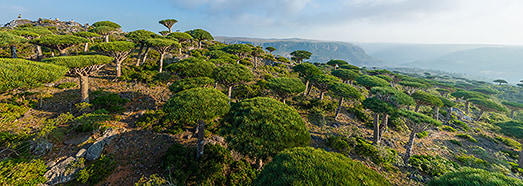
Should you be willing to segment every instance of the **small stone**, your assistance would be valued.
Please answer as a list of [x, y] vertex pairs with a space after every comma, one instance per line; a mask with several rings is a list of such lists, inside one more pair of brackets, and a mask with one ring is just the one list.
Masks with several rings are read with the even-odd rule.
[[87, 152], [87, 149], [83, 148], [79, 150], [75, 156], [77, 158], [81, 158], [85, 156]]

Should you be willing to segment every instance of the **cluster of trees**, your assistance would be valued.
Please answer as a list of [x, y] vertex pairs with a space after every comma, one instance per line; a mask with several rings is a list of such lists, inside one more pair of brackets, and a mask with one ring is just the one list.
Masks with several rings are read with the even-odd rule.
[[[305, 122], [296, 109], [287, 100], [298, 96], [308, 99], [317, 99], [321, 102], [330, 98], [336, 99], [338, 103], [333, 115], [333, 120], [339, 120], [345, 106], [360, 105], [373, 115], [373, 143], [378, 146], [388, 130], [391, 117], [400, 118], [410, 131], [403, 159], [408, 164], [414, 146], [415, 135], [436, 126], [449, 123], [455, 106], [465, 104], [465, 113], [471, 113], [471, 104], [477, 109], [475, 121], [481, 120], [485, 112], [507, 112], [510, 108], [512, 119], [516, 111], [523, 109], [523, 103], [506, 101], [501, 102], [493, 96], [500, 92], [487, 86], [467, 87], [437, 81], [411, 77], [386, 70], [369, 70], [352, 65], [342, 60], [332, 60], [321, 66], [303, 61], [313, 54], [307, 51], [298, 50], [291, 53], [293, 64], [288, 64], [288, 60], [273, 56], [274, 47], [263, 48], [247, 44], [226, 45], [215, 41], [210, 33], [200, 28], [183, 32], [172, 32], [172, 28], [178, 21], [174, 19], [166, 19], [158, 22], [169, 29], [158, 34], [145, 30], [138, 30], [120, 34], [121, 25], [108, 21], [99, 21], [86, 31], [69, 34], [55, 34], [43, 27], [25, 27], [0, 31], [0, 47], [9, 48], [12, 59], [0, 58], [0, 73], [9, 75], [0, 77], [0, 93], [16, 89], [30, 88], [59, 79], [65, 75], [79, 77], [81, 101], [89, 102], [89, 77], [109, 64], [114, 64], [114, 78], [122, 77], [122, 65], [142, 66], [146, 62], [149, 51], [153, 49], [160, 55], [157, 63], [158, 73], [167, 72], [173, 75], [169, 88], [173, 95], [161, 108], [170, 122], [177, 127], [198, 129], [201, 137], [198, 148], [198, 158], [203, 154], [203, 139], [205, 126], [217, 127], [226, 137], [229, 147], [242, 154], [255, 159], [260, 170], [267, 159], [274, 158], [255, 183], [260, 185], [273, 184], [349, 184], [367, 182], [362, 175], [367, 176], [376, 174], [340, 155], [308, 147], [311, 139]], [[244, 99], [234, 97], [232, 93], [242, 87], [254, 87], [262, 86], [268, 94]], [[35, 61], [17, 59], [16, 47], [21, 45], [35, 45]], [[294, 167], [307, 167], [319, 172], [314, 175], [298, 170]], [[267, 70], [279, 65], [288, 73], [271, 73]], [[164, 59], [171, 53], [175, 62], [164, 66]], [[357, 174], [347, 171], [349, 167], [359, 167], [363, 173]], [[286, 174], [273, 181], [274, 174], [279, 174], [283, 170], [297, 174]], [[389, 184], [378, 176], [371, 181], [375, 184]], [[44, 56], [41, 50], [50, 51], [51, 56]], [[442, 117], [440, 108], [446, 108], [446, 116]], [[54, 57], [55, 50], [60, 53], [60, 57]], [[307, 178], [314, 178], [314, 182], [307, 182]], [[332, 170], [335, 165], [344, 166]], [[321, 178], [320, 174], [328, 175]], [[77, 51], [71, 52], [76, 47]]]

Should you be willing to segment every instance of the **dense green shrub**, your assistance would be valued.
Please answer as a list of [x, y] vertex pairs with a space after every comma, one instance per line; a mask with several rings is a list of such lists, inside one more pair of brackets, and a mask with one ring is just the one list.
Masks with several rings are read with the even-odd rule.
[[377, 147], [373, 145], [368, 141], [360, 137], [355, 137], [350, 140], [351, 144], [355, 146], [354, 151], [358, 154], [363, 156], [368, 157], [374, 162], [378, 164], [385, 163], [396, 163], [398, 159], [397, 156], [398, 156], [397, 152], [393, 149], [386, 148], [382, 149]]
[[327, 138], [327, 145], [334, 150], [343, 154], [348, 155], [349, 150], [350, 152], [350, 147], [348, 138], [340, 136], [332, 136]]
[[226, 119], [226, 125], [223, 132], [228, 135], [227, 140], [232, 148], [243, 154], [258, 158], [261, 160], [275, 155], [283, 149], [302, 146], [308, 146], [310, 141], [310, 135], [305, 123], [299, 114], [294, 108], [274, 99], [265, 97], [258, 97], [244, 100], [232, 106], [230, 113]]
[[167, 185], [168, 183], [168, 181], [164, 178], [160, 177], [156, 174], [153, 174], [148, 177], [144, 177], [143, 175], [137, 183], [135, 183], [135, 186], [160, 186]]
[[113, 172], [116, 167], [116, 162], [115, 162], [113, 157], [111, 156], [102, 155], [100, 158], [87, 165], [84, 169], [80, 170], [77, 174], [79, 175], [77, 179], [78, 182], [82, 183], [86, 183], [90, 185], [94, 185], [102, 181], [109, 176]]
[[477, 143], [478, 141], [474, 138], [468, 134], [466, 134], [460, 133], [462, 134], [457, 134], [456, 136], [467, 140], [471, 142]]
[[478, 168], [482, 168], [488, 165], [489, 164], [485, 161], [481, 159], [477, 158], [473, 155], [468, 155], [463, 154], [456, 156], [456, 159], [460, 161], [462, 163], [467, 166], [470, 166]]
[[72, 82], [65, 82], [57, 86], [57, 88], [62, 89], [67, 89], [72, 88], [77, 86], [77, 84]]
[[99, 130], [105, 130], [108, 126], [103, 124], [105, 122], [112, 119], [113, 118], [112, 116], [108, 114], [108, 112], [102, 109], [103, 110], [97, 110], [92, 113], [86, 113], [74, 119], [69, 123], [75, 127], [75, 131], [80, 132], [89, 132]]
[[206, 144], [204, 148], [205, 150], [203, 155], [198, 159], [196, 159], [196, 148], [192, 147], [185, 147], [180, 144], [173, 144], [162, 158], [162, 167], [166, 173], [169, 173], [173, 180], [177, 185], [250, 185], [258, 173], [251, 165], [244, 160], [236, 161], [232, 158], [230, 151], [219, 145]]
[[466, 167], [462, 167], [459, 171], [447, 173], [440, 177], [438, 177], [430, 181], [428, 185], [431, 186], [440, 186], [444, 185], [453, 186], [466, 186], [489, 185], [523, 185], [523, 181], [503, 175], [502, 173], [491, 172], [479, 169], [470, 168]]
[[456, 132], [457, 130], [450, 126], [443, 126], [442, 129], [450, 132]]
[[282, 151], [266, 166], [255, 181], [254, 185], [381, 185], [391, 185], [382, 175], [366, 166], [343, 155], [309, 147], [297, 147]]
[[45, 83], [49, 83], [58, 79], [59, 79], [65, 75], [68, 69], [66, 67], [40, 62], [36, 62], [23, 59], [0, 58], [0, 93], [13, 89], [20, 88], [30, 88], [39, 86]]
[[499, 136], [495, 138], [500, 141], [506, 145], [510, 147], [517, 148], [515, 149], [521, 150], [522, 146], [522, 144], [514, 140], [508, 138], [504, 138], [504, 137]]
[[416, 137], [420, 139], [424, 138], [424, 137], [428, 136], [428, 131], [422, 131], [424, 132], [416, 133]]
[[204, 88], [214, 84], [215, 80], [208, 77], [195, 77], [193, 78], [187, 78], [175, 81], [174, 83], [169, 86], [169, 90], [174, 93], [177, 93], [181, 91], [193, 88], [204, 87]]
[[464, 122], [454, 119], [450, 121], [449, 122], [449, 123], [462, 128], [465, 132], [466, 131], [469, 129], [469, 126]]
[[106, 92], [100, 91], [95, 91], [91, 94], [95, 97], [94, 98], [91, 102], [94, 106], [95, 109], [104, 109], [110, 112], [111, 113], [120, 113], [124, 111], [125, 109], [122, 105], [128, 102], [130, 100], [121, 98], [120, 97], [117, 93]]
[[523, 139], [523, 122], [519, 121], [516, 121], [512, 120], [512, 121], [496, 123], [495, 125], [499, 126], [502, 129], [498, 131], [505, 135], [514, 137], [519, 139]]
[[445, 173], [455, 171], [460, 166], [453, 162], [439, 156], [419, 155], [414, 155], [409, 159], [409, 163], [414, 167], [420, 171], [421, 171], [431, 176], [439, 176]]
[[462, 143], [459, 141], [452, 139], [448, 141], [451, 143], [459, 146], [462, 146]]
[[47, 181], [43, 174], [47, 171], [45, 164], [42, 160], [38, 159], [29, 160], [17, 159], [6, 159], [1, 161], [0, 162], [0, 185], [36, 185], [41, 184]]
[[165, 112], [161, 109], [157, 110], [148, 110], [136, 121], [135, 125], [138, 127], [145, 129], [150, 129], [156, 132], [164, 132], [172, 134], [177, 134], [183, 132], [183, 128], [181, 126], [177, 125], [173, 125], [171, 120], [167, 118]]
[[14, 104], [6, 103], [0, 103], [0, 125], [10, 123], [19, 118], [25, 113], [29, 110], [29, 108], [24, 106], [19, 106]]

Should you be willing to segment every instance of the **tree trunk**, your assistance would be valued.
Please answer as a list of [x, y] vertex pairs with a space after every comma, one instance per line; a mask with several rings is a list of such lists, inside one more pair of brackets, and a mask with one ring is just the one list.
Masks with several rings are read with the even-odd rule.
[[511, 119], [514, 120], [514, 116], [515, 110], [511, 110]]
[[11, 47], [11, 58], [17, 58], [17, 54], [16, 47], [17, 46], [13, 45]]
[[89, 89], [88, 76], [79, 75], [80, 83], [80, 87], [81, 97], [81, 101], [84, 102], [89, 103], [89, 95], [88, 93]]
[[412, 130], [410, 134], [409, 141], [407, 144], [406, 149], [405, 158], [404, 156], [404, 161], [405, 165], [407, 165], [409, 161], [411, 154], [413, 146], [414, 140], [414, 139], [416, 132], [415, 130]]
[[519, 168], [523, 168], [523, 148], [520, 152], [519, 157]]
[[337, 120], [338, 116], [342, 106], [343, 100], [345, 98], [341, 97], [340, 98], [337, 109], [336, 108], [335, 116], [335, 120]]
[[322, 100], [323, 100], [324, 96], [324, 92], [322, 91], [320, 91], [320, 95], [319, 99]]
[[386, 131], [388, 126], [388, 114], [386, 113], [384, 113], [382, 118], [381, 120], [381, 124], [380, 126], [378, 139], [381, 141], [383, 135]]
[[439, 120], [439, 107], [434, 107], [434, 118], [435, 120]]
[[42, 59], [42, 55], [43, 57], [41, 46], [37, 45], [35, 45], [36, 47], [37, 54], [37, 58], [38, 60]]
[[104, 40], [105, 42], [109, 42], [109, 35], [105, 35], [104, 38]]
[[160, 55], [159, 70], [160, 74], [162, 72], [163, 66], [164, 53], [161, 53]]
[[198, 41], [198, 49], [201, 49], [202, 41]]
[[232, 87], [233, 86], [229, 86], [228, 89], [228, 95], [229, 101], [231, 99]]
[[306, 88], [303, 94], [303, 96], [309, 95], [308, 94], [309, 85], [310, 81], [308, 79], [306, 82], [306, 87], [304, 88]]
[[286, 103], [286, 98], [283, 98], [282, 101], [285, 105]]
[[87, 41], [84, 45], [84, 52], [87, 52], [88, 51], [88, 47], [89, 43]]
[[416, 106], [414, 112], [418, 112], [421, 105], [420, 104], [416, 104]]
[[448, 107], [447, 110], [446, 123], [448, 124], [451, 119], [452, 111], [452, 107]]
[[468, 114], [469, 114], [470, 106], [470, 102], [468, 101], [466, 101], [466, 109], [465, 113]]
[[257, 158], [256, 161], [256, 168], [259, 170], [261, 170], [263, 166], [263, 160], [261, 158]]
[[197, 150], [197, 157], [195, 158], [199, 159], [203, 154], [204, 148], [204, 139], [205, 135], [204, 131], [205, 125], [205, 121], [201, 119], [197, 122], [199, 123], [198, 128], [198, 133]]
[[378, 113], [374, 113], [374, 122], [373, 120], [374, 128], [374, 143], [375, 145], [380, 143], [379, 134], [379, 115]]
[[475, 121], [479, 121], [481, 118], [484, 112], [484, 111], [482, 108], [478, 116], [475, 120]]
[[137, 61], [135, 65], [135, 66], [139, 66], [140, 64], [141, 56], [143, 51], [144, 45], [142, 42], [140, 45], [139, 51], [137, 57]]
[[63, 50], [59, 50], [60, 56], [66, 56], [66, 50], [68, 49], [61, 49]]
[[139, 65], [143, 65], [145, 63], [147, 56], [148, 52], [150, 48], [151, 47], [147, 46], [145, 51], [142, 57], [141, 64]]
[[116, 65], [115, 69], [116, 73], [116, 78], [120, 77], [121, 75], [121, 63], [123, 62], [116, 60], [115, 61], [115, 65]]
[[51, 57], [55, 57], [54, 49], [51, 49]]

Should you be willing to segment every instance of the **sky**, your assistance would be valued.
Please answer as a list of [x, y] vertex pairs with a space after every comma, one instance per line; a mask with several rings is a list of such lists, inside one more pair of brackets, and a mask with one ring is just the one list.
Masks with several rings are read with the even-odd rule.
[[32, 20], [40, 18], [58, 18], [64, 21], [73, 20], [80, 23], [93, 23], [99, 21], [109, 20], [120, 24], [124, 31], [144, 29], [156, 32], [168, 30], [157, 22], [163, 19], [175, 19], [179, 21], [172, 29], [183, 31], [199, 28], [209, 31], [214, 36], [252, 37], [259, 38], [297, 38], [336, 41], [360, 42], [409, 43], [450, 43], [523, 45], [523, 1], [517, 0], [351, 0], [186, 0], [150, 0], [146, 1], [130, 0], [92, 0], [88, 1], [68, 0], [0, 0], [0, 24], [4, 24], [17, 18], [18, 14], [22, 14], [22, 18]]

